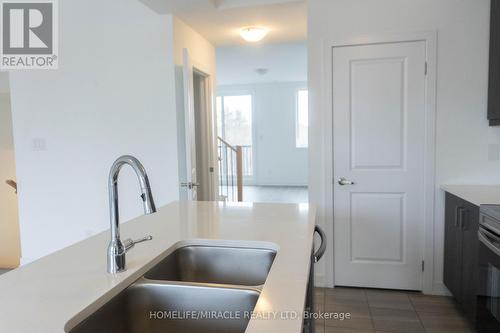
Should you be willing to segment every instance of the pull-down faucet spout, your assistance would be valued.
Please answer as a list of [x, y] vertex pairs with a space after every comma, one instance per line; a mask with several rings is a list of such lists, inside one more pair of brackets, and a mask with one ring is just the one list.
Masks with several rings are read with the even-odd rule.
[[122, 242], [120, 238], [119, 207], [118, 202], [118, 178], [121, 168], [125, 165], [131, 166], [137, 175], [140, 184], [141, 192], [141, 198], [143, 202], [144, 210], [145, 214], [151, 214], [156, 212], [156, 209], [151, 190], [148, 177], [145, 169], [138, 159], [132, 156], [126, 155], [118, 158], [113, 164], [110, 171], [108, 184], [109, 196], [110, 220], [111, 240], [108, 247], [107, 256], [107, 269], [109, 273], [118, 273], [126, 270], [126, 252], [138, 243], [153, 239], [150, 235], [135, 241], [128, 239]]

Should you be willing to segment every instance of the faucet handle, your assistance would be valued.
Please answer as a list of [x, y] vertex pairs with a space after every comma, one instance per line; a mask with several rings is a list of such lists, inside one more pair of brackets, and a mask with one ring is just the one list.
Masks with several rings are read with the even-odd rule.
[[142, 238], [136, 240], [128, 239], [124, 240], [123, 243], [126, 252], [135, 246], [135, 244], [141, 243], [143, 242], [152, 240], [154, 238], [150, 235], [149, 235]]

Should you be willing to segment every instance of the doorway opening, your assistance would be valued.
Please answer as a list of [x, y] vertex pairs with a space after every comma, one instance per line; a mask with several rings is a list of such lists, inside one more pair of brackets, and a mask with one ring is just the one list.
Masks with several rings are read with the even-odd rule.
[[[307, 179], [308, 115], [308, 92], [306, 83], [300, 82], [277, 82], [265, 83], [248, 84], [235, 86], [231, 85], [219, 86], [216, 106], [217, 112], [217, 132], [220, 140], [230, 145], [234, 145], [242, 150], [243, 174], [243, 200], [253, 202], [308, 202]], [[220, 183], [222, 193], [226, 194], [224, 185], [226, 181], [223, 171]], [[219, 155], [224, 158], [226, 150], [223, 145]], [[279, 93], [272, 96], [273, 91]], [[268, 91], [272, 94], [266, 96]]]
[[[197, 46], [210, 43], [215, 51], [215, 72], [211, 73], [213, 80], [212, 102], [213, 114], [211, 130], [214, 134], [210, 138], [204, 135], [205, 128], [195, 124], [203, 122], [196, 118], [197, 110], [193, 119], [195, 132], [192, 136], [196, 144], [196, 158], [209, 162], [204, 165], [196, 163], [196, 181], [186, 181], [184, 185], [198, 188], [198, 199], [207, 200], [208, 195], [203, 194], [203, 175], [212, 180], [211, 194], [213, 199], [225, 201], [268, 202], [297, 203], [308, 202], [308, 96], [307, 73], [307, 2], [290, 2], [276, 4], [256, 5], [221, 6], [211, 10], [182, 12], [175, 15], [205, 40], [198, 40]], [[268, 34], [259, 42], [249, 42], [237, 32], [250, 25], [260, 25]], [[195, 110], [197, 106], [197, 78], [193, 77], [193, 101]], [[188, 44], [187, 49], [196, 58], [200, 53], [200, 48]], [[213, 147], [201, 147], [200, 136], [213, 143]], [[208, 52], [204, 52], [204, 60], [211, 58]], [[187, 168], [187, 173], [194, 173], [193, 168]], [[213, 154], [211, 160], [204, 152]], [[208, 120], [204, 125], [211, 126]], [[197, 62], [203, 62], [200, 56]]]
[[210, 130], [211, 124], [209, 115], [210, 109], [210, 97], [209, 76], [201, 71], [194, 69], [193, 72], [194, 119], [195, 129], [196, 178], [194, 182], [200, 185], [197, 188], [197, 200], [204, 201], [213, 200], [212, 190], [213, 186], [213, 178], [210, 171], [210, 153], [212, 145], [210, 138]]
[[243, 195], [244, 184], [251, 184], [254, 180], [253, 141], [253, 97], [251, 93], [240, 93], [240, 94], [217, 96], [216, 101], [217, 119], [218, 153], [219, 161], [218, 165], [219, 177], [219, 200], [226, 201], [243, 201]]

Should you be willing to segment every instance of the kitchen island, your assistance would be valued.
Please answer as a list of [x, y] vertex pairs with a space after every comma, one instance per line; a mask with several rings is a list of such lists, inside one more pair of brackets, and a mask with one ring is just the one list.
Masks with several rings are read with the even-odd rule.
[[[304, 310], [315, 221], [315, 209], [307, 204], [224, 203], [209, 202], [174, 202], [159, 209], [157, 213], [139, 217], [121, 225], [122, 239], [129, 238], [137, 239], [150, 234], [154, 240], [136, 246], [127, 255], [127, 271], [115, 275], [106, 272], [106, 250], [110, 237], [108, 230], [0, 276], [0, 332], [44, 332], [51, 333], [68, 331], [121, 292], [176, 249], [186, 244], [210, 242], [210, 244], [248, 246], [267, 244], [267, 247], [275, 249], [277, 253], [255, 308], [256, 313], [269, 313], [273, 312], [300, 313]], [[252, 333], [279, 332], [301, 332], [302, 318], [260, 318], [250, 319], [246, 332]]]
[[500, 204], [500, 185], [450, 185], [441, 185], [442, 190], [465, 200], [477, 206], [483, 205]]

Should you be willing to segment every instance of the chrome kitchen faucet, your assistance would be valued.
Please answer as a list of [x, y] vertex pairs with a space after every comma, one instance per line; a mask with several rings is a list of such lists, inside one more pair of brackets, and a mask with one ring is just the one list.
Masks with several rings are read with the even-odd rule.
[[154, 203], [148, 177], [145, 169], [138, 159], [132, 156], [125, 155], [118, 158], [113, 164], [110, 171], [108, 184], [109, 194], [110, 220], [111, 240], [108, 247], [107, 254], [107, 269], [109, 273], [118, 273], [126, 270], [126, 252], [132, 248], [135, 244], [150, 240], [152, 240], [152, 236], [147, 236], [138, 240], [127, 239], [122, 242], [120, 238], [119, 219], [118, 190], [118, 176], [122, 167], [127, 164], [133, 168], [139, 180], [144, 209], [145, 214], [151, 214], [156, 212], [156, 208]]

